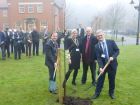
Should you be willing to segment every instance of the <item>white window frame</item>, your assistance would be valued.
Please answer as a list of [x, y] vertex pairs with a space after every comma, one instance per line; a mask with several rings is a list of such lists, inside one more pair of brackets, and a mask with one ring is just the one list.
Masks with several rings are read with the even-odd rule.
[[19, 7], [19, 13], [25, 13], [25, 5], [19, 5], [18, 9]]
[[34, 5], [28, 5], [28, 13], [34, 13]]
[[42, 20], [44, 21], [40, 21], [40, 30], [43, 30], [46, 25], [47, 27], [47, 20]]
[[37, 7], [37, 13], [43, 13], [43, 4], [38, 4]]
[[2, 11], [3, 13], [3, 17], [8, 17], [8, 10], [7, 9], [3, 9]]

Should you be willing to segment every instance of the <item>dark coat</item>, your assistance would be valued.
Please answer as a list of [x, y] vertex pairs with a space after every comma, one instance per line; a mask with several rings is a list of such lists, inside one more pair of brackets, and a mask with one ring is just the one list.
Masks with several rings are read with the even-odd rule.
[[[111, 62], [110, 64], [112, 68], [116, 70], [118, 64], [117, 61], [117, 57], [119, 54], [119, 49], [116, 44], [113, 40], [106, 40], [106, 45], [107, 43], [109, 57], [113, 57], [115, 59], [112, 61]], [[100, 56], [104, 53], [103, 52], [102, 48], [99, 43], [96, 45], [96, 50], [97, 60], [100, 68], [103, 68], [106, 62], [105, 63], [105, 58], [103, 58]]]
[[86, 44], [87, 40], [87, 36], [85, 36], [82, 40], [80, 48], [81, 49], [82, 57], [83, 62], [85, 62], [89, 64], [90, 63], [95, 61], [96, 59], [95, 45], [96, 45], [98, 41], [96, 37], [93, 35], [91, 35], [90, 38], [89, 49], [87, 50], [91, 50], [88, 52], [91, 52], [87, 55], [85, 54]]
[[22, 42], [22, 38], [21, 37], [18, 33], [19, 32], [15, 32], [14, 35], [14, 46], [20, 46]]
[[31, 32], [32, 40], [34, 42], [39, 42], [39, 32], [38, 32], [35, 30]]
[[71, 38], [69, 41], [69, 51], [71, 60], [70, 69], [79, 69], [80, 67], [80, 60], [81, 56], [80, 51], [80, 44], [78, 38], [77, 41], [77, 46], [75, 42], [74, 44], [74, 42]]
[[[84, 37], [85, 33], [84, 28], [81, 28], [81, 30], [78, 29], [80, 28], [77, 29], [79, 36]], [[79, 30], [80, 31], [80, 35], [79, 32]]]
[[[10, 32], [6, 31], [5, 32], [5, 41], [6, 45], [9, 45], [10, 43]], [[9, 34], [8, 35], [8, 33], [9, 33]]]
[[58, 46], [56, 42], [54, 42], [51, 40], [50, 40], [46, 43], [45, 47], [46, 51], [45, 64], [47, 66], [51, 66], [49, 65], [54, 66], [54, 64], [57, 60], [57, 50]]
[[5, 37], [4, 32], [0, 32], [0, 46], [4, 44], [5, 42]]

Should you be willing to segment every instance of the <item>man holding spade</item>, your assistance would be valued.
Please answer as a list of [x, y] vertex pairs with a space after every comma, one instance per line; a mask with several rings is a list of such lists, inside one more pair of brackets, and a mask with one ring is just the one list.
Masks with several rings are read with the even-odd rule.
[[97, 85], [96, 87], [95, 94], [90, 98], [94, 99], [98, 98], [100, 94], [103, 87], [104, 82], [106, 73], [108, 73], [109, 87], [109, 97], [110, 95], [111, 99], [114, 99], [115, 98], [114, 94], [115, 86], [115, 78], [117, 70], [118, 63], [117, 62], [117, 57], [119, 54], [119, 49], [116, 44], [113, 40], [109, 40], [105, 39], [105, 35], [103, 31], [101, 30], [97, 30], [96, 35], [98, 40], [98, 44], [96, 44], [95, 48], [96, 52], [97, 60], [99, 66], [99, 70], [100, 74], [97, 81]]
[[55, 83], [56, 78], [56, 74], [57, 60], [57, 53], [58, 45], [56, 41], [57, 39], [57, 33], [53, 32], [55, 33], [52, 33], [51, 38], [46, 44], [45, 47], [46, 51], [45, 64], [48, 68], [49, 70], [49, 89], [50, 93], [55, 94], [56, 94], [56, 81]]

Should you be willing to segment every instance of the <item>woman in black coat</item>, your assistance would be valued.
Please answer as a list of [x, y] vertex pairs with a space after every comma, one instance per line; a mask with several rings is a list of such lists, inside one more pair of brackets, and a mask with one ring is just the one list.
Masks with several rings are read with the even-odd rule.
[[69, 39], [69, 45], [68, 50], [69, 48], [69, 58], [68, 56], [69, 63], [69, 67], [68, 71], [65, 76], [65, 79], [63, 83], [63, 88], [66, 83], [72, 71], [74, 70], [73, 76], [72, 85], [76, 85], [76, 82], [75, 82], [78, 72], [79, 67], [80, 69], [80, 57], [81, 59], [80, 52], [80, 44], [78, 39], [77, 38], [77, 30], [75, 29], [73, 29], [71, 35], [71, 37], [73, 38]]

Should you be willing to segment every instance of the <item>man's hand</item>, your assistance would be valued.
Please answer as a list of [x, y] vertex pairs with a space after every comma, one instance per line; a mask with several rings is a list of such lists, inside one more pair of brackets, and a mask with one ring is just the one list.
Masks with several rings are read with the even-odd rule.
[[95, 63], [97, 63], [97, 60], [94, 60]]
[[115, 59], [112, 57], [110, 57], [109, 60], [112, 61]]
[[68, 60], [69, 64], [71, 64], [71, 59]]
[[100, 73], [103, 74], [104, 72], [104, 71], [101, 67], [100, 69]]
[[56, 69], [57, 67], [57, 63], [55, 61], [54, 66]]

